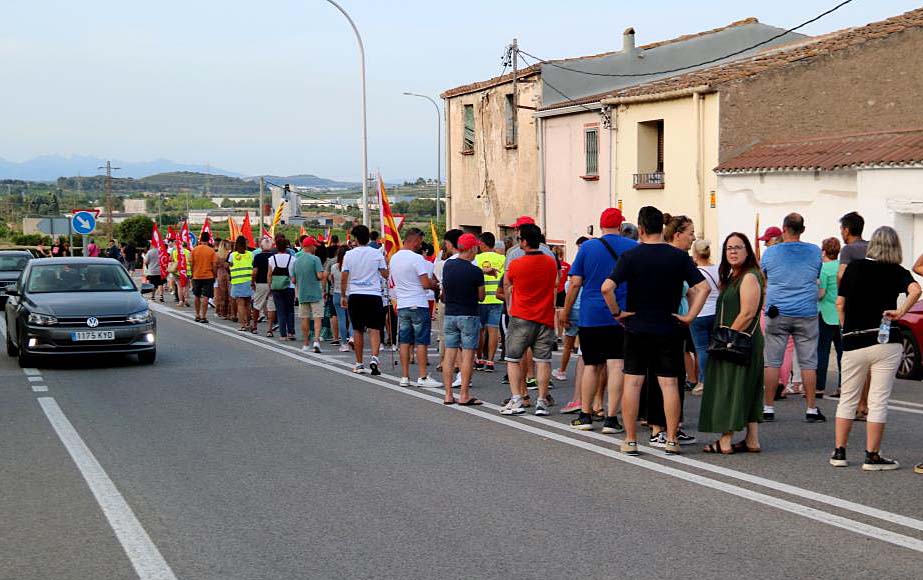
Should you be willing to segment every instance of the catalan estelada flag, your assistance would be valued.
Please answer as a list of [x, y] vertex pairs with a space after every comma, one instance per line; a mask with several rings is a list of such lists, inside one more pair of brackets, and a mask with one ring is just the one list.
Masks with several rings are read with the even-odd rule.
[[390, 260], [391, 256], [395, 253], [400, 250], [402, 243], [400, 236], [387, 196], [381, 175], [379, 173], [378, 178], [378, 198], [382, 231], [382, 238], [386, 260]]

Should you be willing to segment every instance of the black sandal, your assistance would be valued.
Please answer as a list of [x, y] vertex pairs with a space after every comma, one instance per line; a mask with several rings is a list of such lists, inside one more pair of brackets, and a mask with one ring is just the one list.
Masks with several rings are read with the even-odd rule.
[[703, 448], [704, 453], [728, 455], [736, 453], [732, 444], [731, 449], [727, 451], [723, 450], [720, 445], [720, 440], [715, 440], [714, 442], [707, 445]]
[[736, 443], [732, 443], [731, 448], [734, 453], [761, 453], [761, 447], [752, 447], [748, 446], [745, 440], [743, 440]]

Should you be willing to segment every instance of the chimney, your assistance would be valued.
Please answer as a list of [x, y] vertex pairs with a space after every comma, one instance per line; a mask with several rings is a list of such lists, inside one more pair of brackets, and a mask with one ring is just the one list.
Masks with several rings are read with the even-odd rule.
[[633, 27], [628, 27], [623, 33], [623, 52], [633, 52], [635, 49], [635, 31]]

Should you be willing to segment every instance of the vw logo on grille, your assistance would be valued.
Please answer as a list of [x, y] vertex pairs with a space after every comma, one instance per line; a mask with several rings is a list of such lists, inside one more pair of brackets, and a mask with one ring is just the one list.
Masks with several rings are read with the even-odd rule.
[[93, 328], [97, 327], [99, 324], [99, 320], [95, 317], [89, 317], [86, 322], [87, 326]]

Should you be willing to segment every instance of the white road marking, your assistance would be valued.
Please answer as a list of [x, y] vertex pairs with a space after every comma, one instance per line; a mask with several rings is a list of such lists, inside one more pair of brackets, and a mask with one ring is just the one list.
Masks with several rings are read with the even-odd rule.
[[[923, 540], [903, 535], [821, 510], [712, 479], [658, 463], [625, 455], [607, 448], [470, 407], [442, 405], [441, 399], [424, 394], [422, 390], [443, 393], [440, 389], [411, 389], [390, 384], [367, 375], [360, 375], [315, 359], [323, 359], [322, 355], [305, 356], [262, 341], [214, 326], [207, 326], [208, 330], [243, 341], [309, 365], [436, 404], [445, 409], [468, 413], [496, 423], [549, 438], [621, 461], [783, 510], [788, 512], [923, 553]], [[923, 530], [923, 521], [778, 482], [679, 456], [670, 456], [660, 451], [641, 447], [643, 452], [698, 469], [751, 483], [918, 530]], [[520, 417], [526, 420], [566, 431], [571, 435], [583, 435], [618, 444], [619, 440], [590, 432], [576, 433], [568, 426], [551, 420], [532, 416]], [[157, 306], [158, 311], [182, 321], [187, 318]], [[499, 406], [485, 403], [483, 407], [496, 410]], [[381, 376], [396, 382], [397, 377]]]
[[32, 388], [33, 392], [47, 392], [49, 388], [45, 385], [32, 385]]
[[6, 314], [0, 313], [0, 333], [4, 338], [5, 340], [7, 330], [6, 326], [5, 315]]
[[32, 376], [39, 375], [41, 374], [39, 370], [35, 368], [23, 368], [22, 371], [27, 375]]
[[49, 397], [39, 397], [38, 401], [52, 426], [87, 483], [134, 568], [141, 580], [177, 580], [175, 575], [135, 515], [133, 511], [53, 398]]
[[40, 376], [28, 376], [27, 379], [30, 382], [42, 382], [44, 379]]
[[923, 408], [923, 404], [919, 403], [893, 399], [890, 399], [889, 402], [890, 403], [906, 406], [916, 407]]
[[889, 410], [910, 413], [923, 415], [923, 409], [913, 409], [889, 405], [888, 408]]

